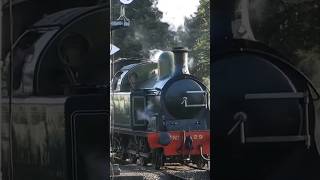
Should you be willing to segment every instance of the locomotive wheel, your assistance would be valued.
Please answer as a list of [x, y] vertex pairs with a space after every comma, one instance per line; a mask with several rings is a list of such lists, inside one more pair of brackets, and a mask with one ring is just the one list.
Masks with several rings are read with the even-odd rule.
[[164, 164], [164, 158], [163, 153], [161, 149], [156, 149], [152, 154], [152, 158], [153, 164], [152, 162], [154, 169], [159, 170], [161, 166], [162, 167]]
[[[127, 153], [125, 151], [125, 146], [121, 144], [119, 139], [117, 138], [115, 138], [113, 139], [114, 143], [112, 146], [112, 150], [115, 152], [117, 157], [120, 158], [121, 161], [125, 161], [127, 157]], [[113, 158], [113, 160], [115, 164], [115, 160]]]
[[147, 164], [146, 159], [143, 157], [139, 157], [139, 165], [144, 166], [148, 165]]
[[133, 164], [135, 164], [137, 161], [137, 157], [134, 155], [130, 153], [128, 153], [128, 161], [129, 159], [128, 163]]

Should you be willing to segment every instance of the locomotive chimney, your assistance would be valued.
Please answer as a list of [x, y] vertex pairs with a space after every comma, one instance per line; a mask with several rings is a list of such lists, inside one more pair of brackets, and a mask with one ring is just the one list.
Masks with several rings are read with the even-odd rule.
[[173, 48], [172, 52], [174, 53], [174, 66], [175, 64], [173, 76], [175, 76], [185, 74], [189, 74], [188, 65], [188, 54], [189, 50], [187, 48], [181, 47], [175, 47], [177, 48]]

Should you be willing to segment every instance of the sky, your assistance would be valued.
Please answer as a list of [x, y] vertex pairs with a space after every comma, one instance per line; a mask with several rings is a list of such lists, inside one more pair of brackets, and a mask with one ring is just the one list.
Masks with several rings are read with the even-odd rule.
[[158, 4], [157, 6], [159, 10], [163, 12], [163, 17], [161, 21], [166, 22], [170, 25], [170, 29], [177, 30], [178, 27], [184, 25], [184, 19], [185, 17], [189, 17], [195, 13], [196, 12], [199, 5], [199, 0], [158, 0]]

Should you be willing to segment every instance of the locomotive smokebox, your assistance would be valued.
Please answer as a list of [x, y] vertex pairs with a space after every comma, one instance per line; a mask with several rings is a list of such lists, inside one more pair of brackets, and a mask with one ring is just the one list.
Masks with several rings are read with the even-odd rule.
[[175, 66], [173, 76], [176, 76], [184, 74], [189, 74], [188, 65], [188, 54], [189, 50], [187, 48], [183, 47], [175, 47], [177, 48], [173, 48], [172, 52], [174, 53], [174, 64]]

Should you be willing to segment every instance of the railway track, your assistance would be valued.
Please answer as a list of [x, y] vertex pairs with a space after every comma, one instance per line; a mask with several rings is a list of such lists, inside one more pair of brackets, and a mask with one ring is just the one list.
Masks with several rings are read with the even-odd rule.
[[188, 178], [181, 176], [169, 173], [165, 172], [163, 173], [167, 175], [165, 176], [169, 176], [167, 177], [171, 180], [192, 180], [195, 178]]
[[[150, 166], [142, 166], [141, 164], [137, 163], [131, 163], [124, 161], [118, 161], [119, 164], [123, 166], [130, 166], [135, 168], [131, 170], [128, 168], [123, 168], [125, 169], [124, 174], [131, 171], [131, 175], [134, 174], [138, 174], [141, 172], [146, 172], [160, 175], [159, 179], [162, 180], [189, 180], [204, 179], [202, 180], [210, 179], [209, 174], [210, 174], [209, 169], [206, 165], [205, 167], [207, 168], [199, 168], [195, 165], [190, 164], [172, 163], [165, 163], [165, 166], [158, 170], [156, 170]], [[139, 173], [134, 173], [137, 172]], [[149, 178], [144, 178], [147, 179]]]
[[198, 173], [208, 173], [208, 178], [209, 176], [209, 169], [201, 168], [196, 167], [188, 164], [182, 164], [178, 165], [173, 165], [175, 166], [170, 165], [164, 166], [160, 171], [168, 176], [169, 179], [178, 180], [195, 180], [195, 171], [198, 171]]

